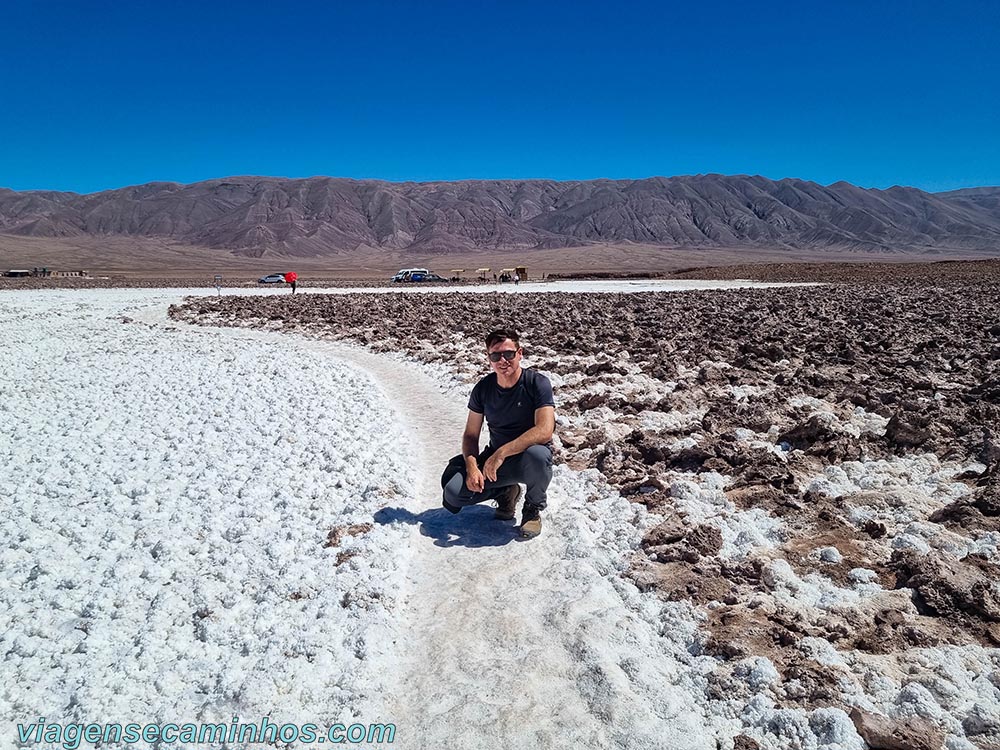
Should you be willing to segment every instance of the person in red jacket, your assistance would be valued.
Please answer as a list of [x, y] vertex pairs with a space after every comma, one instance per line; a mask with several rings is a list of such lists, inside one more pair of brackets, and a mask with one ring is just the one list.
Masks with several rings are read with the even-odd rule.
[[293, 272], [289, 272], [284, 275], [286, 283], [291, 283], [291, 285], [293, 295], [296, 291], [297, 285], [297, 273]]

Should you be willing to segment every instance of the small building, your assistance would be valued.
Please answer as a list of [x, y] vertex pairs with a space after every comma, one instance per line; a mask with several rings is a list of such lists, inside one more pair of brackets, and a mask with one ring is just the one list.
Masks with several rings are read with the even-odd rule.
[[3, 273], [3, 277], [14, 278], [20, 278], [29, 277], [33, 276], [32, 271], [25, 269], [12, 269]]
[[526, 267], [513, 267], [501, 269], [499, 280], [502, 282], [519, 281], [526, 281], [528, 277]]

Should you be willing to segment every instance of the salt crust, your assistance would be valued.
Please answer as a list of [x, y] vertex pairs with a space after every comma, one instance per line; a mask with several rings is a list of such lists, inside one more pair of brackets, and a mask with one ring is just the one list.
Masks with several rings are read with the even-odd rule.
[[[406, 497], [408, 462], [392, 462], [408, 446], [387, 421], [371, 418], [392, 410], [356, 371], [312, 358], [292, 344], [285, 351], [231, 339], [224, 331], [172, 332], [169, 326], [124, 328], [119, 318], [170, 298], [163, 293], [103, 290], [49, 295], [6, 294], [0, 301], [0, 320], [19, 357], [4, 359], [3, 380], [31, 385], [0, 404], [3, 473], [24, 466], [29, 475], [4, 513], [3, 568], [14, 572], [0, 592], [4, 646], [15, 666], [0, 695], [0, 710], [7, 716], [55, 715], [52, 706], [65, 706], [63, 721], [109, 716], [121, 721], [186, 716], [207, 720], [279, 711], [286, 720], [344, 719], [344, 712], [391, 719], [378, 712], [389, 639], [399, 633], [399, 571], [410, 552], [397, 525], [380, 526], [343, 546], [359, 553], [337, 568], [320, 544], [325, 528], [368, 517], [387, 500]], [[600, 629], [604, 619], [591, 620], [594, 647], [617, 651], [626, 681], [678, 706], [664, 713], [654, 701], [647, 707], [695, 746], [731, 747], [731, 736], [743, 730], [767, 748], [863, 748], [845, 713], [835, 708], [804, 711], [778, 708], [769, 693], [775, 667], [760, 656], [742, 673], [760, 692], [743, 704], [706, 700], [704, 679], [717, 662], [698, 653], [698, 615], [685, 604], [659, 602], [615, 574], [655, 519], [607, 488], [598, 474], [557, 468], [552, 516], [574, 557], [581, 555], [632, 614], [629, 628]], [[996, 690], [985, 676], [998, 668], [996, 652], [973, 647], [917, 650], [887, 674], [883, 661], [803, 641], [801, 647], [861, 674], [854, 703], [892, 716], [927, 715], [948, 728], [950, 749], [973, 747], [959, 735], [995, 726]], [[682, 502], [722, 527], [728, 555], [775, 544], [780, 527], [770, 518], [722, 519], [734, 510], [719, 500], [726, 479], [711, 476], [693, 487], [680, 485]], [[771, 573], [805, 607], [822, 600], [823, 587], [778, 565]], [[596, 745], [622, 746], [656, 724], [639, 722]], [[598, 704], [614, 711], [616, 690], [604, 687]], [[629, 747], [658, 747], [651, 735]], [[280, 394], [259, 384], [278, 382]], [[358, 597], [342, 607], [346, 592]]]
[[[338, 721], [360, 709], [381, 678], [368, 665], [386, 646], [407, 549], [400, 529], [384, 525], [332, 548], [323, 547], [329, 528], [369, 520], [380, 506], [406, 492], [412, 470], [392, 450], [401, 439], [391, 421], [372, 431], [371, 413], [387, 413], [391, 407], [358, 371], [304, 352], [234, 340], [226, 331], [193, 331], [121, 322], [163, 296], [131, 292], [3, 296], [0, 300], [0, 322], [11, 357], [3, 357], [1, 382], [12, 384], [0, 400], [0, 474], [20, 477], [3, 492], [0, 609], [0, 647], [6, 655], [0, 702], [5, 746], [14, 747], [13, 721], [126, 721], [179, 720], [228, 721], [234, 716], [280, 715], [288, 721]], [[340, 551], [355, 555], [337, 566]]]

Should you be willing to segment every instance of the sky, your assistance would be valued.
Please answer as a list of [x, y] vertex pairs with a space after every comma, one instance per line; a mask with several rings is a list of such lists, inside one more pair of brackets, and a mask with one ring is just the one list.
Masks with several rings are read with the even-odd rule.
[[4, 4], [0, 35], [0, 186], [17, 190], [42, 189], [90, 192], [154, 181], [190, 182], [234, 175], [305, 177], [316, 175], [394, 180], [635, 178], [710, 173], [795, 177], [827, 184], [843, 180], [865, 187], [912, 186], [931, 191], [1000, 184], [1000, 3], [989, 1], [690, 2], [434, 1], [293, 2], [285, 6], [253, 0], [198, 2], [12, 0]]

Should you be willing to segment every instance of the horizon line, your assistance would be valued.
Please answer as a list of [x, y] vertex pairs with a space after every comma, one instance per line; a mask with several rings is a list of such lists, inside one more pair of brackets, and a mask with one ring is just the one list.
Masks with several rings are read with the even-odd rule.
[[395, 179], [379, 177], [350, 177], [319, 174], [294, 177], [271, 175], [237, 174], [201, 179], [190, 182], [181, 182], [173, 180], [152, 180], [85, 192], [47, 188], [37, 188], [19, 189], [0, 186], [0, 190], [18, 193], [56, 193], [86, 196], [154, 185], [176, 185], [182, 187], [189, 187], [206, 183], [230, 180], [281, 180], [286, 181], [335, 180], [361, 183], [372, 182], [405, 185], [409, 184], [420, 185], [474, 183], [548, 182], [559, 183], [627, 182], [631, 183], [653, 180], [667, 180], [716, 177], [727, 178], [758, 178], [774, 182], [790, 181], [808, 183], [828, 188], [843, 183], [862, 190], [885, 191], [896, 189], [916, 190], [930, 194], [942, 194], [964, 190], [1000, 188], [1000, 185], [974, 185], [940, 191], [928, 190], [911, 185], [895, 184], [885, 188], [861, 186], [843, 179], [825, 183], [798, 177], [771, 178], [760, 174], [707, 172], [703, 173], [668, 175], [650, 175], [643, 177], [596, 177], [581, 179], [562, 179], [546, 177], [514, 178], [469, 178], [420, 180], [416, 179]]

